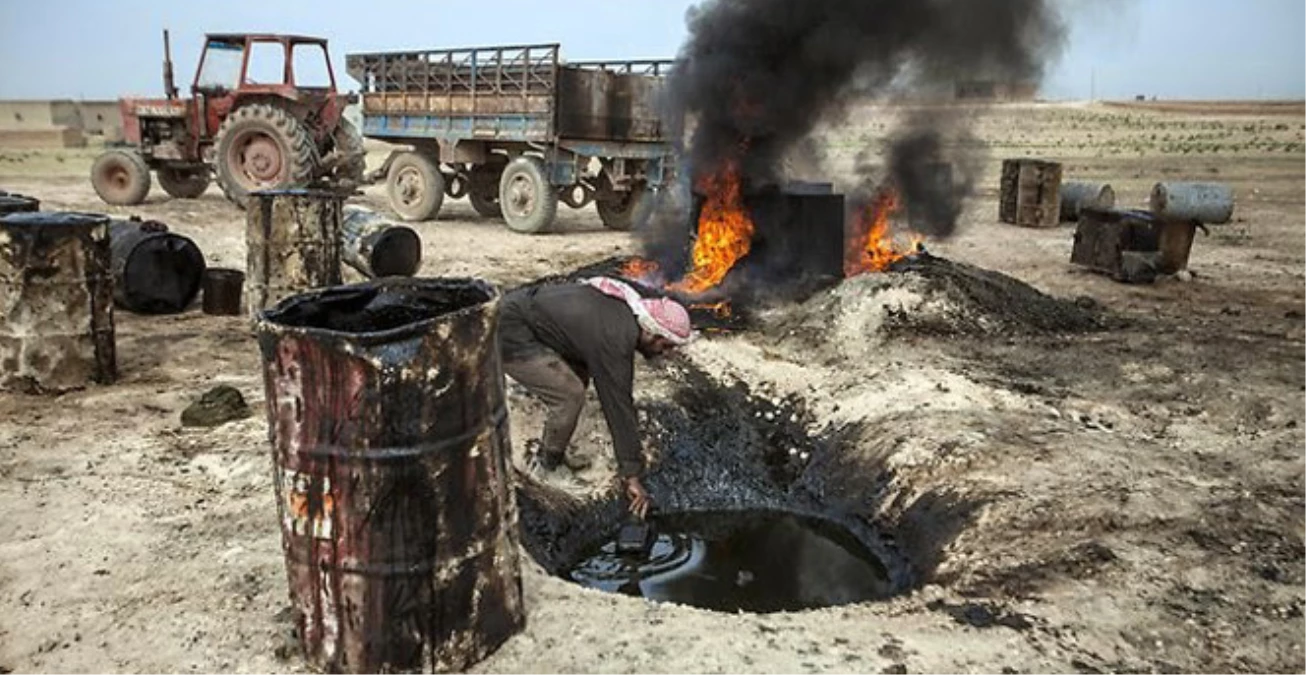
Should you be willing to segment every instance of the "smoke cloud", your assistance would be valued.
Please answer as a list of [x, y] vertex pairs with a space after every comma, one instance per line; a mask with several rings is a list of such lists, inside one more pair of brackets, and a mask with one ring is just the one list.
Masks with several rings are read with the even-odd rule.
[[[746, 192], [763, 189], [791, 178], [814, 178], [823, 153], [811, 137], [821, 124], [845, 118], [850, 105], [870, 97], [912, 96], [925, 92], [952, 92], [957, 82], [971, 80], [1037, 82], [1063, 42], [1064, 25], [1050, 0], [707, 0], [686, 15], [689, 35], [667, 84], [669, 127], [675, 140], [682, 141], [680, 173], [691, 177], [714, 172], [733, 162], [741, 172]], [[943, 109], [929, 112], [905, 111], [898, 125], [878, 140], [888, 163], [861, 178], [893, 181], [924, 233], [939, 237], [952, 233], [960, 208], [960, 199], [970, 187], [977, 161], [959, 155], [969, 152], [966, 117]], [[674, 220], [684, 223], [683, 214], [663, 214], [649, 251], [667, 249], [666, 238]], [[945, 179], [942, 164], [951, 164]]]

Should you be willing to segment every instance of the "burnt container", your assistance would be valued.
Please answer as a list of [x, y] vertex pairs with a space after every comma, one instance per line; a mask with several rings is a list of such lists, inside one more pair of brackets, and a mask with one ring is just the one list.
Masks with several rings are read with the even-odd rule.
[[1153, 214], [1143, 211], [1090, 208], [1081, 209], [1072, 249], [1071, 262], [1126, 282], [1145, 281], [1150, 282], [1155, 276], [1160, 258], [1161, 223]]
[[110, 226], [111, 251], [115, 302], [118, 307], [141, 314], [170, 314], [182, 312], [193, 302], [199, 291], [206, 266], [203, 255], [194, 242], [188, 238], [171, 232], [160, 222], [133, 220], [112, 222]]
[[355, 205], [345, 205], [343, 209], [341, 230], [342, 238], [342, 261], [369, 278], [393, 276], [414, 276], [421, 264], [421, 239], [413, 229], [391, 222], [375, 212]]
[[1056, 227], [1060, 221], [1060, 187], [1062, 176], [1062, 167], [1059, 163], [1029, 158], [1003, 160], [1000, 184], [999, 219], [1003, 222], [1025, 227]]
[[22, 195], [0, 191], [0, 217], [10, 213], [31, 212], [39, 211], [40, 206], [40, 201], [34, 198]]
[[205, 270], [202, 285], [203, 294], [202, 303], [202, 310], [205, 314], [216, 315], [236, 315], [240, 313], [241, 306], [242, 288], [245, 278], [245, 273], [239, 270], [223, 268], [210, 268]]
[[246, 234], [247, 253], [245, 298], [251, 317], [283, 299], [310, 289], [341, 284], [341, 263], [340, 240], [343, 197], [331, 190], [283, 189], [255, 192], [247, 211]]
[[316, 668], [350, 672], [383, 672], [418, 669], [461, 670], [483, 658], [523, 626], [516, 511], [509, 470], [510, 449], [501, 365], [497, 348], [498, 291], [479, 279], [388, 279], [315, 291], [286, 299], [256, 321], [263, 360], [275, 489], [291, 597], [299, 616], [301, 641], [309, 662]]
[[0, 218], [0, 388], [31, 393], [55, 393], [84, 387], [92, 382], [108, 384], [116, 379], [109, 217], [100, 215], [58, 212], [13, 213]]

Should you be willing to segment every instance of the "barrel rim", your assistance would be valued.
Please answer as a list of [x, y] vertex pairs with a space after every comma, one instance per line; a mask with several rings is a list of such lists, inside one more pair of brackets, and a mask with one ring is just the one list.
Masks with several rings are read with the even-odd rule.
[[108, 214], [72, 211], [31, 211], [10, 213], [0, 216], [0, 225], [25, 226], [56, 226], [75, 227], [84, 226], [91, 227], [110, 224], [111, 218]]
[[[489, 310], [502, 298], [502, 293], [497, 286], [486, 280], [474, 277], [387, 277], [379, 279], [316, 289], [285, 298], [271, 307], [258, 312], [254, 322], [256, 331], [261, 334], [275, 333], [341, 339], [364, 345], [388, 342], [411, 335], [424, 333], [437, 324], [470, 316]], [[483, 291], [486, 295], [484, 300], [452, 311], [400, 326], [376, 331], [356, 332], [309, 326], [295, 326], [278, 321], [274, 318], [296, 304], [367, 290], [409, 286], [430, 287], [436, 284], [448, 286], [462, 284]]]
[[202, 275], [202, 279], [224, 280], [233, 279], [239, 279], [243, 282], [246, 275], [245, 271], [239, 269], [226, 267], [206, 267]]
[[313, 197], [330, 198], [343, 200], [349, 196], [332, 190], [320, 188], [312, 188], [292, 187], [290, 188], [272, 188], [253, 191], [249, 193], [251, 196], [262, 197], [290, 196]]

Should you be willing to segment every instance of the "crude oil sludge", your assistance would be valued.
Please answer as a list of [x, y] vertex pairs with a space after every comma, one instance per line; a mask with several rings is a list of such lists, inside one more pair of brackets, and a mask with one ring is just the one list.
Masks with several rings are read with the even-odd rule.
[[301, 641], [309, 661], [317, 668], [355, 672], [385, 672], [417, 669], [462, 670], [484, 657], [523, 626], [516, 507], [511, 485], [503, 376], [497, 349], [498, 291], [479, 279], [391, 279], [325, 289], [288, 298], [256, 321], [263, 361], [277, 501], [291, 597], [299, 616]]
[[0, 217], [0, 388], [35, 393], [59, 392], [83, 387], [92, 382], [111, 383], [116, 379], [111, 262], [108, 216], [57, 212], [15, 213]]

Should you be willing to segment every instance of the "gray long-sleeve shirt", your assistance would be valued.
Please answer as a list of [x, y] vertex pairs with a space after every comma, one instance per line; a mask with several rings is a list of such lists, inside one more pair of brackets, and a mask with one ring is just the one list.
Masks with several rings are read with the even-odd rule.
[[619, 472], [623, 477], [642, 474], [643, 463], [636, 411], [633, 400], [634, 361], [640, 330], [633, 313], [623, 300], [609, 296], [590, 286], [581, 283], [521, 288], [506, 294], [501, 306], [500, 344], [504, 361], [529, 358], [543, 349], [552, 350], [592, 378], [613, 441]]

